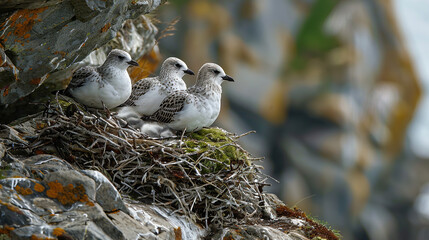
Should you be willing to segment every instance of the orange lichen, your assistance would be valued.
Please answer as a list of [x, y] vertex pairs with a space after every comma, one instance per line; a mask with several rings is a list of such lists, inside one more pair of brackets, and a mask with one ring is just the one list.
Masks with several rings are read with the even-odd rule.
[[14, 230], [16, 228], [12, 227], [11, 227], [7, 225], [6, 225], [1, 228], [0, 229], [0, 234], [4, 234], [10, 236], [10, 232]]
[[28, 195], [33, 194], [33, 192], [30, 188], [26, 188], [20, 187], [18, 184], [15, 188], [15, 189], [19, 194], [24, 195]]
[[45, 189], [46, 188], [42, 185], [38, 183], [35, 183], [34, 188], [35, 191], [39, 192], [43, 192]]
[[35, 154], [38, 155], [46, 153], [45, 152], [41, 150], [37, 149], [39, 150], [35, 150]]
[[57, 181], [53, 181], [55, 182], [48, 182], [48, 185], [50, 189], [46, 191], [47, 196], [51, 198], [57, 199], [58, 201], [64, 205], [68, 205], [73, 204], [79, 201], [79, 202], [83, 202], [90, 206], [91, 206], [95, 205], [90, 201], [89, 201], [88, 197], [85, 193], [85, 188], [81, 185], [76, 186], [75, 188], [73, 184], [69, 184], [65, 186], [64, 186], [60, 183]]
[[4, 188], [3, 187], [0, 183], [0, 189]]
[[62, 51], [55, 51], [54, 54], [57, 54], [62, 56], [63, 57], [64, 57], [68, 54], [66, 52]]
[[108, 213], [113, 214], [115, 214], [120, 212], [120, 210], [116, 209], [114, 209]]
[[112, 24], [108, 23], [106, 24], [101, 28], [101, 32], [105, 32], [112, 26], [110, 25]]
[[8, 95], [9, 91], [9, 86], [7, 86], [4, 91], [3, 94], [4, 97]]
[[55, 228], [54, 227], [53, 232], [52, 234], [57, 237], [63, 235], [65, 232], [65, 230], [61, 228]]
[[14, 212], [16, 212], [22, 214], [21, 210], [18, 208], [8, 203], [6, 203], [0, 200], [0, 204], [5, 206], [10, 210]]
[[35, 78], [31, 80], [30, 83], [30, 84], [35, 85], [39, 85], [41, 81], [41, 78]]
[[52, 238], [46, 237], [47, 238], [43, 237], [39, 237], [33, 234], [30, 238], [32, 240], [55, 240], [55, 238]]
[[180, 227], [176, 227], [178, 228], [174, 228], [175, 238], [175, 240], [182, 240], [182, 232]]
[[[38, 18], [38, 14], [46, 10], [47, 6], [42, 8], [34, 9], [22, 9], [15, 12], [4, 21], [0, 26], [0, 31], [4, 31], [7, 27], [12, 30], [14, 35], [20, 37], [27, 39], [31, 36], [29, 32], [33, 27], [36, 21], [40, 21]], [[4, 39], [3, 34], [0, 38]], [[6, 37], [10, 35], [11, 34], [7, 34]], [[18, 41], [20, 40], [15, 40]]]

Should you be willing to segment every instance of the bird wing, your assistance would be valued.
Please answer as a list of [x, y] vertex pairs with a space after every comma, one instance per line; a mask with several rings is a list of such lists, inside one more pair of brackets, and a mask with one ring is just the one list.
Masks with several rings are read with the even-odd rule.
[[132, 88], [132, 92], [128, 100], [120, 106], [135, 106], [135, 101], [139, 99], [139, 97], [147, 93], [154, 83], [154, 81], [157, 81], [156, 78], [147, 78], [140, 80], [134, 84]]
[[90, 66], [85, 66], [87, 67], [82, 67], [77, 70], [74, 72], [71, 80], [67, 88], [70, 89], [77, 88], [83, 86], [88, 79], [91, 79], [98, 80], [100, 77], [99, 73], [97, 72], [95, 68]]
[[151, 116], [150, 115], [150, 119], [155, 120], [162, 123], [168, 123], [172, 122], [176, 114], [183, 109], [186, 101], [189, 96], [189, 94], [185, 91], [177, 91], [166, 97], [161, 104], [159, 109]]

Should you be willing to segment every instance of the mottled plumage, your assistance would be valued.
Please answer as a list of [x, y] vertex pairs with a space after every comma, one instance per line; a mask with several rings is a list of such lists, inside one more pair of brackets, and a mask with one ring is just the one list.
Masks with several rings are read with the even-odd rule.
[[213, 63], [205, 63], [200, 69], [197, 76], [197, 83], [186, 91], [176, 91], [165, 98], [161, 104], [159, 109], [152, 115], [146, 118], [147, 119], [154, 120], [165, 124], [172, 129], [177, 130], [196, 131], [204, 127], [209, 127], [215, 121], [219, 114], [220, 110], [222, 89], [221, 88], [221, 84], [223, 80], [234, 81], [230, 76], [226, 75], [221, 67]]
[[186, 89], [186, 85], [182, 78], [186, 74], [194, 74], [186, 65], [182, 60], [174, 57], [170, 57], [164, 61], [161, 67], [160, 74], [158, 77], [147, 78], [140, 80], [134, 84], [130, 98], [125, 103], [121, 105], [122, 109], [119, 110], [119, 116], [125, 115], [126, 112], [135, 112], [141, 115], [150, 115], [160, 108], [159, 107], [164, 98], [175, 91]]
[[115, 49], [110, 52], [105, 61], [100, 67], [93, 67], [87, 66], [79, 69], [73, 73], [73, 77], [66, 90], [66, 93], [70, 95], [79, 102], [87, 106], [97, 108], [103, 108], [104, 106], [110, 109], [115, 107], [121, 104], [127, 100], [131, 93], [131, 81], [127, 71], [127, 68], [131, 65], [138, 66], [137, 62], [133, 61], [128, 53], [121, 50]]

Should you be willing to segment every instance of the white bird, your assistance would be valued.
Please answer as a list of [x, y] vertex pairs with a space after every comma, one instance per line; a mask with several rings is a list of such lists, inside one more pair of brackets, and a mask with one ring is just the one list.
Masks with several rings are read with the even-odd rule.
[[134, 84], [131, 96], [125, 103], [120, 106], [122, 107], [119, 111], [118, 116], [126, 118], [127, 115], [135, 113], [145, 116], [153, 114], [159, 107], [164, 98], [175, 91], [182, 90], [186, 90], [186, 85], [182, 78], [186, 74], [195, 75], [182, 60], [174, 57], [168, 57], [163, 63], [158, 77], [146, 78], [140, 80]]
[[113, 49], [108, 55], [105, 61], [101, 66], [97, 67], [86, 66], [79, 69], [73, 73], [72, 79], [65, 91], [79, 102], [89, 107], [99, 108], [103, 108], [104, 106], [109, 109], [116, 107], [125, 102], [131, 94], [132, 87], [131, 80], [127, 71], [128, 66], [138, 66], [137, 62], [131, 59], [130, 55], [126, 52], [118, 49]]
[[178, 91], [174, 92], [164, 99], [159, 108], [154, 114], [145, 118], [147, 120], [152, 120], [163, 123], [171, 129], [190, 132], [199, 130], [204, 127], [209, 127], [217, 118], [220, 112], [221, 100], [221, 95], [222, 91], [221, 84], [224, 80], [234, 82], [233, 78], [225, 74], [224, 70], [219, 65], [212, 63], [205, 63], [200, 69], [197, 76], [196, 84], [185, 91]]

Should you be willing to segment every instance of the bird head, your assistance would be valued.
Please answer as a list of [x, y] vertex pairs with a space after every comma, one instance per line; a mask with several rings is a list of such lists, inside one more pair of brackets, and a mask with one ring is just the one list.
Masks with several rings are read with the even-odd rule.
[[117, 68], [125, 70], [126, 69], [130, 66], [138, 66], [138, 64], [136, 61], [132, 60], [131, 56], [126, 52], [122, 50], [117, 49], [113, 49], [108, 55], [104, 64], [109, 64], [109, 65], [117, 67]]
[[212, 83], [220, 85], [223, 81], [227, 81], [234, 82], [234, 79], [225, 73], [223, 69], [218, 65], [213, 63], [205, 63], [200, 69], [197, 76], [197, 84], [201, 84]]
[[163, 63], [161, 67], [161, 71], [160, 75], [164, 75], [166, 74], [170, 75], [172, 74], [176, 76], [181, 79], [185, 74], [194, 75], [194, 72], [188, 68], [186, 64], [181, 60], [177, 58], [173, 57], [168, 57]]

